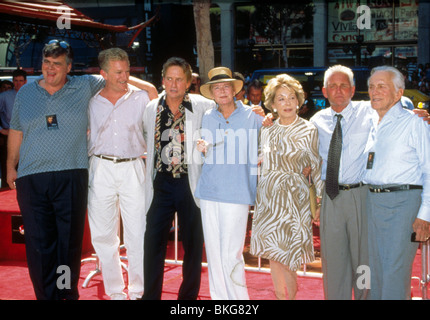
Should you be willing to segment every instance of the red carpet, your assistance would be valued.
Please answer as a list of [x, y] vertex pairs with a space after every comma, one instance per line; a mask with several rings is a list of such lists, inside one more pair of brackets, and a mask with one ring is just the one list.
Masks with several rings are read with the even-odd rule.
[[[2, 191], [0, 195], [0, 300], [35, 300], [35, 297], [25, 261], [24, 244], [11, 243], [12, 234], [11, 215], [19, 215], [19, 209], [16, 203], [14, 191]], [[247, 284], [250, 300], [275, 300], [270, 273], [261, 272], [247, 271]], [[81, 287], [87, 275], [96, 267], [93, 263], [82, 264], [80, 284], [80, 300], [107, 300], [108, 298], [104, 293], [102, 278], [100, 274], [95, 276], [89, 283], [87, 288]], [[298, 287], [297, 300], [323, 300], [322, 279], [298, 276]], [[176, 300], [178, 291], [181, 281], [181, 266], [166, 263], [162, 300]], [[421, 276], [421, 252], [418, 250], [413, 269], [412, 291], [413, 297], [418, 298], [422, 297], [419, 280]], [[202, 278], [199, 300], [210, 300], [207, 268], [203, 267]], [[84, 240], [86, 249], [83, 258], [91, 256], [91, 247], [87, 233]], [[247, 254], [247, 248], [244, 250], [246, 264], [256, 267], [255, 260]], [[319, 261], [307, 267], [307, 272], [319, 272]], [[315, 228], [315, 250], [319, 250], [318, 228]], [[168, 259], [174, 259], [173, 250], [173, 241], [169, 245]], [[181, 252], [179, 252], [179, 260], [181, 257]], [[263, 260], [262, 265], [266, 266]]]
[[[35, 300], [34, 294], [25, 261], [0, 261], [0, 300]], [[247, 284], [250, 297], [251, 300], [275, 300], [270, 274], [253, 272], [247, 272]], [[82, 284], [89, 272], [93, 269], [94, 265], [90, 264], [84, 264], [81, 269], [80, 296], [80, 300], [108, 300], [108, 297], [104, 294], [104, 290], [101, 275], [96, 275], [90, 282], [87, 288], [82, 288]], [[165, 270], [165, 275], [162, 300], [176, 300], [178, 291], [181, 281], [181, 266], [166, 265]], [[322, 279], [315, 279], [299, 277], [299, 290], [297, 296], [297, 300], [323, 300]], [[207, 268], [203, 268], [201, 287], [199, 297], [200, 300], [210, 300]]]

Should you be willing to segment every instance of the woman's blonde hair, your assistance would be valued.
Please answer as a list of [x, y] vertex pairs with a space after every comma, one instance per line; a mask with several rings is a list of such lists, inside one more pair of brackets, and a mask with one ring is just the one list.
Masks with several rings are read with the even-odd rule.
[[294, 92], [298, 100], [298, 107], [302, 106], [305, 100], [304, 91], [299, 81], [292, 77], [286, 74], [280, 74], [270, 80], [267, 85], [264, 91], [265, 99], [265, 106], [273, 111], [272, 107], [277, 90], [282, 87], [288, 88]]

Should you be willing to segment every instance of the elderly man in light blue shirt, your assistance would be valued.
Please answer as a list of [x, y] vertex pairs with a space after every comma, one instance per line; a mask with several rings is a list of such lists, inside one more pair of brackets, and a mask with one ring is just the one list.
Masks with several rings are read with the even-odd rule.
[[418, 241], [427, 241], [430, 235], [430, 135], [427, 124], [409, 111], [402, 108], [400, 100], [404, 90], [404, 81], [401, 73], [393, 67], [380, 67], [373, 69], [369, 82], [369, 92], [372, 107], [380, 117], [374, 119], [365, 152], [367, 159], [364, 182], [370, 185], [367, 199], [369, 246], [369, 262], [371, 278], [371, 299], [411, 299], [411, 285], [410, 284], [413, 262], [418, 246]]

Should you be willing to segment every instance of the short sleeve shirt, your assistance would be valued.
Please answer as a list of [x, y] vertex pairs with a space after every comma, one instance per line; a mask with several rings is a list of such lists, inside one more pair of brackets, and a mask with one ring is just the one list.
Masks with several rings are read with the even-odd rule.
[[17, 91], [13, 89], [4, 92], [0, 94], [0, 129], [9, 129], [9, 125], [10, 121], [14, 102], [17, 92]]
[[64, 87], [52, 95], [39, 85], [39, 80], [21, 88], [16, 97], [11, 119], [10, 128], [24, 133], [20, 149], [20, 156], [18, 170], [18, 178], [35, 173], [88, 168], [87, 139], [87, 125], [88, 121], [87, 112], [89, 101], [104, 85], [104, 79], [100, 76], [83, 75], [85, 76], [68, 76]]

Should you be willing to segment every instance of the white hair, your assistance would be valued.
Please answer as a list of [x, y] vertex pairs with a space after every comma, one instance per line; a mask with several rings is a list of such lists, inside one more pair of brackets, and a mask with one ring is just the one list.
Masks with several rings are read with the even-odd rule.
[[379, 71], [382, 71], [391, 73], [392, 77], [392, 81], [395, 89], [397, 91], [400, 89], [405, 89], [405, 82], [403, 74], [396, 68], [395, 67], [387, 66], [380, 66], [372, 69], [371, 72], [370, 76], [368, 80], [369, 85], [369, 81], [373, 74]]
[[331, 76], [335, 73], [341, 73], [345, 74], [348, 78], [351, 86], [353, 87], [355, 86], [354, 75], [351, 69], [345, 66], [340, 65], [336, 65], [327, 69], [324, 75], [324, 87], [327, 87], [328, 80], [329, 80]]

